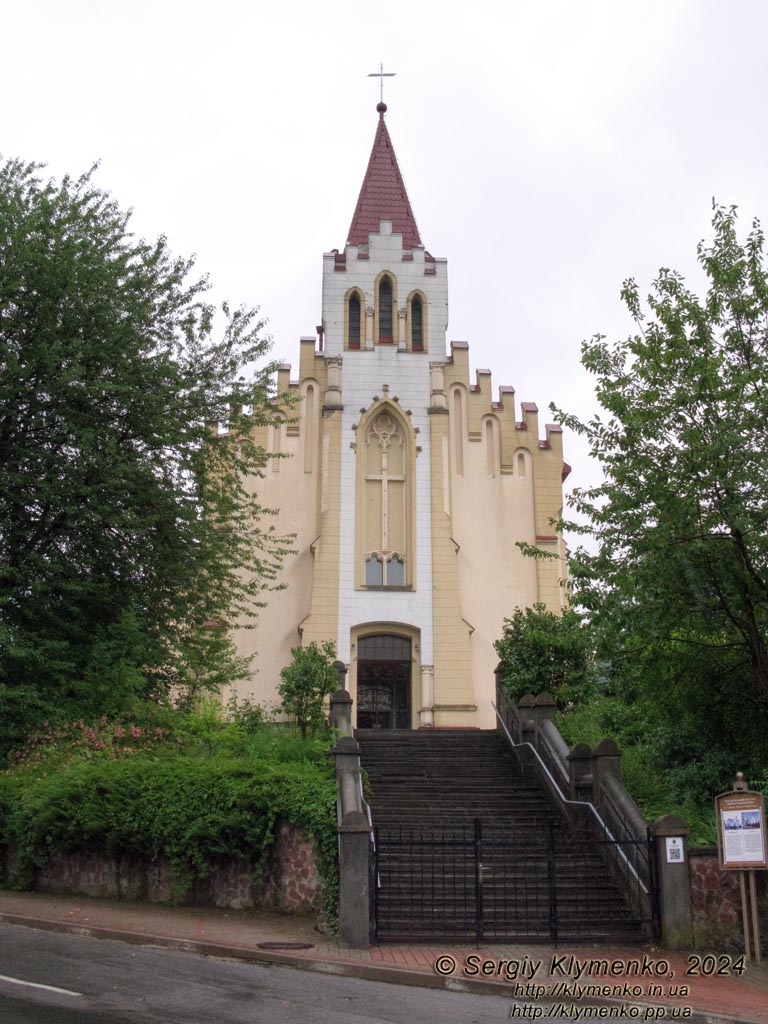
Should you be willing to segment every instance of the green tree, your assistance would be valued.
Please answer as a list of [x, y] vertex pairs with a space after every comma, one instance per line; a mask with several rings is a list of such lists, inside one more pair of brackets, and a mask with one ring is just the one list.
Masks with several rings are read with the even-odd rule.
[[282, 682], [277, 686], [282, 702], [282, 709], [296, 720], [304, 740], [309, 733], [318, 732], [325, 724], [324, 699], [338, 687], [338, 677], [334, 662], [336, 655], [335, 644], [330, 641], [324, 641], [320, 647], [314, 641], [306, 646], [292, 649], [292, 662], [281, 671]]
[[[253, 370], [269, 350], [256, 309], [214, 309], [205, 299], [208, 280], [192, 278], [193, 260], [173, 257], [163, 236], [153, 243], [139, 240], [129, 231], [129, 215], [92, 183], [92, 171], [76, 180], [44, 181], [39, 167], [13, 160], [0, 165], [0, 693], [1, 745], [11, 743], [24, 725], [52, 714], [106, 713], [185, 680], [185, 653], [209, 646], [206, 623], [249, 616], [263, 588], [274, 582], [284, 545], [264, 523], [264, 511], [243, 482], [265, 462], [253, 428], [271, 419], [271, 366]], [[220, 421], [229, 421], [226, 434], [214, 429]], [[188, 669], [200, 678], [200, 665]]]
[[500, 678], [507, 692], [516, 701], [526, 694], [550, 693], [561, 712], [584, 702], [594, 691], [594, 674], [590, 636], [579, 615], [573, 609], [566, 609], [559, 615], [550, 612], [540, 603], [532, 608], [517, 609], [511, 619], [505, 619], [502, 637], [494, 643], [500, 659]]
[[615, 345], [598, 336], [583, 345], [583, 364], [595, 378], [598, 400], [607, 414], [587, 421], [559, 413], [559, 421], [586, 438], [605, 475], [601, 486], [574, 491], [573, 505], [584, 519], [571, 527], [595, 538], [597, 552], [577, 551], [572, 564], [576, 600], [588, 611], [601, 639], [600, 651], [612, 666], [616, 691], [654, 706], [660, 744], [681, 769], [688, 763], [692, 778], [721, 778], [732, 758], [741, 756], [743, 768], [765, 756], [768, 710], [768, 465], [765, 442], [768, 425], [768, 293], [763, 232], [756, 221], [744, 243], [738, 240], [736, 210], [714, 207], [712, 242], [698, 245], [699, 262], [709, 281], [706, 296], [697, 298], [677, 272], [662, 268], [647, 300], [650, 316], [644, 310], [635, 281], [625, 281], [622, 294], [638, 332]]

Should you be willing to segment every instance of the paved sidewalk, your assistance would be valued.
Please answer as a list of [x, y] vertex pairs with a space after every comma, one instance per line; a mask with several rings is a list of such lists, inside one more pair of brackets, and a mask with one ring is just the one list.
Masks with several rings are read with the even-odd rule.
[[[318, 933], [306, 918], [252, 911], [227, 911], [31, 893], [0, 892], [0, 921], [34, 927], [265, 963], [409, 985], [510, 996], [513, 1016], [546, 1019], [551, 1009], [632, 1006], [632, 1017], [642, 1020], [749, 1021], [768, 1024], [768, 964], [748, 963], [743, 975], [690, 976], [688, 954], [667, 952], [653, 947], [611, 947], [490, 944], [478, 949], [471, 946], [382, 945], [363, 951], [341, 950], [335, 941]], [[608, 976], [591, 961], [620, 962]], [[724, 966], [717, 956], [703, 965], [705, 970]], [[584, 1012], [582, 1019], [599, 1019], [597, 1012]], [[618, 1010], [604, 1014], [605, 1020], [619, 1016]]]

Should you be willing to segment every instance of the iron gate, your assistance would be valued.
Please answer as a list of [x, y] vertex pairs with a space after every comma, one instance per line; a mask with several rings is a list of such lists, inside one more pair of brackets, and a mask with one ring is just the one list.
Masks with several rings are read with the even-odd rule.
[[475, 819], [458, 828], [424, 829], [382, 827], [375, 830], [372, 923], [375, 940], [449, 940], [471, 942], [514, 940], [531, 942], [639, 940], [658, 937], [659, 918], [654, 839], [619, 838], [596, 830], [576, 831], [555, 820], [538, 825], [495, 828]]

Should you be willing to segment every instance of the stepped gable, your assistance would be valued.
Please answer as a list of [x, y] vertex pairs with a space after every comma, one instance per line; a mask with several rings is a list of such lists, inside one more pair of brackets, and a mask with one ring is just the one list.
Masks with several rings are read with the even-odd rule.
[[381, 220], [392, 221], [392, 233], [402, 234], [403, 249], [410, 249], [422, 245], [419, 233], [385, 121], [386, 104], [380, 102], [377, 107], [379, 114], [379, 121], [368, 165], [348, 234], [347, 245], [368, 245], [370, 233], [379, 233]]

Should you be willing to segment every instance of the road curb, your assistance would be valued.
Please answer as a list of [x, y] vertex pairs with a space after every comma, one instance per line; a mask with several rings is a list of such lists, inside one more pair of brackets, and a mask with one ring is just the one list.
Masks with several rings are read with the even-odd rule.
[[[484, 979], [447, 977], [402, 967], [306, 956], [210, 941], [156, 935], [113, 928], [10, 913], [0, 911], [0, 922], [65, 934], [72, 934], [150, 947], [156, 947], [214, 957], [252, 962], [265, 966], [285, 967], [318, 973], [457, 993], [494, 995], [509, 999], [510, 1004], [527, 1005], [524, 1001], [511, 997], [508, 984]], [[763, 1024], [749, 1017], [728, 1015], [692, 1008], [691, 1016], [683, 1018], [696, 1024]], [[590, 1006], [609, 1007], [635, 1006], [644, 1009], [669, 1005], [656, 1003], [584, 997], [570, 1001], [574, 1004], [585, 1003]]]

